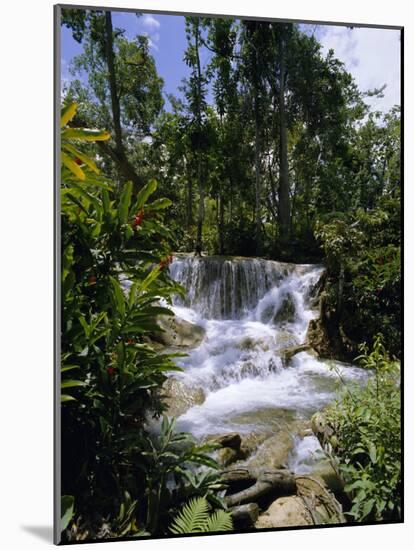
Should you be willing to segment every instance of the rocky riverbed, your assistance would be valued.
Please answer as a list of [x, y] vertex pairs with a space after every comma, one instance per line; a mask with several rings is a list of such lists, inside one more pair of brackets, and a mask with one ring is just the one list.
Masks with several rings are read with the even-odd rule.
[[334, 399], [339, 383], [338, 371], [344, 381], [363, 383], [367, 373], [356, 367], [336, 361], [321, 360], [306, 336], [310, 322], [318, 318], [317, 288], [323, 269], [319, 266], [284, 264], [255, 259], [231, 258], [197, 258], [177, 256], [171, 266], [171, 276], [186, 287], [187, 299], [178, 299], [173, 306], [177, 317], [159, 319], [164, 331], [158, 341], [166, 349], [185, 352], [187, 356], [175, 359], [184, 372], [170, 376], [164, 388], [169, 415], [177, 417], [177, 428], [190, 432], [199, 439], [220, 441], [221, 447], [215, 455], [228, 482], [227, 499], [237, 528], [256, 529], [324, 523], [342, 523], [344, 519], [337, 497], [341, 499], [342, 484], [321, 451], [320, 443], [312, 430], [311, 421], [312, 415]]

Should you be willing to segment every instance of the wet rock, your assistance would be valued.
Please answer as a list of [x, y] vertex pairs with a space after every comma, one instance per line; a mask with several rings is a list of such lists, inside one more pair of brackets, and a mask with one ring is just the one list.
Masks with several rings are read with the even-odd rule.
[[292, 358], [299, 353], [306, 351], [307, 353], [312, 352], [312, 349], [309, 344], [300, 344], [302, 345], [298, 345], [287, 348], [282, 350], [281, 353], [282, 362], [284, 367], [288, 366]]
[[269, 343], [264, 339], [257, 339], [247, 336], [237, 344], [237, 348], [243, 351], [250, 351], [255, 349], [260, 348], [260, 350], [267, 351], [269, 348]]
[[236, 493], [241, 491], [255, 484], [257, 480], [257, 478], [253, 476], [249, 470], [244, 468], [238, 468], [222, 471], [221, 478], [227, 487], [226, 494], [228, 495]]
[[236, 529], [240, 529], [249, 528], [253, 527], [259, 516], [259, 506], [255, 503], [248, 503], [250, 504], [241, 505], [230, 509], [231, 514], [234, 526]]
[[214, 437], [214, 441], [222, 447], [227, 447], [232, 449], [239, 450], [241, 446], [242, 440], [240, 435], [236, 432], [232, 432], [227, 434], [221, 435], [215, 438]]
[[314, 434], [318, 439], [322, 447], [329, 442], [333, 443], [329, 440], [334, 436], [334, 430], [329, 424], [328, 420], [322, 412], [317, 412], [312, 416], [311, 420], [311, 424], [312, 430]]
[[274, 316], [273, 320], [274, 324], [289, 323], [294, 322], [296, 315], [295, 304], [291, 295], [287, 294], [278, 310]]
[[227, 466], [231, 464], [240, 460], [244, 460], [247, 456], [246, 450], [242, 448], [236, 449], [228, 447], [224, 447], [218, 450], [217, 460], [221, 466]]
[[157, 323], [164, 331], [154, 334], [153, 339], [161, 343], [166, 346], [172, 346], [193, 348], [199, 345], [202, 341], [205, 335], [205, 328], [175, 316], [158, 316]]
[[218, 451], [217, 460], [218, 463], [223, 466], [226, 466], [235, 462], [239, 459], [239, 451], [228, 447], [223, 447], [225, 448], [222, 448]]
[[260, 515], [258, 519], [255, 523], [255, 527], [259, 529], [268, 528], [274, 528], [290, 526], [312, 525], [314, 523], [311, 515], [301, 498], [297, 496], [288, 496], [286, 497], [281, 497], [275, 500], [264, 513]]
[[290, 348], [298, 345], [299, 344], [298, 339], [295, 334], [290, 333], [292, 332], [286, 331], [278, 330], [275, 339], [277, 348], [280, 349]]
[[171, 377], [166, 380], [163, 387], [163, 393], [164, 401], [168, 407], [167, 414], [171, 416], [179, 416], [185, 413], [190, 408], [196, 405], [201, 405], [205, 400], [205, 394], [201, 387], [191, 387], [176, 378]]
[[293, 448], [294, 443], [293, 436], [289, 431], [282, 431], [277, 434], [265, 440], [258, 448], [255, 455], [249, 460], [249, 467], [253, 473], [257, 473], [258, 474], [265, 469], [276, 469], [285, 468], [288, 463], [289, 456]]

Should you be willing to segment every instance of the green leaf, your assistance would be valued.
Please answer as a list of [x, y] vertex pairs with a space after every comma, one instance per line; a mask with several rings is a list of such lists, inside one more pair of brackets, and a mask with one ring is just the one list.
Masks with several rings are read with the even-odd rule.
[[208, 504], [205, 498], [193, 498], [185, 505], [179, 516], [175, 518], [173, 525], [170, 527], [170, 531], [175, 534], [181, 534], [201, 532], [205, 531], [208, 518]]
[[156, 266], [147, 276], [143, 281], [139, 287], [139, 293], [141, 293], [147, 289], [151, 284], [158, 276], [161, 270], [161, 266]]
[[118, 218], [120, 225], [126, 224], [128, 220], [128, 214], [131, 202], [132, 188], [132, 183], [133, 182], [129, 181], [124, 184], [121, 194], [119, 202], [118, 213]]
[[61, 382], [61, 388], [64, 389], [70, 388], [73, 387], [80, 387], [85, 386], [85, 382], [78, 380], [65, 380]]
[[137, 211], [138, 210], [144, 206], [150, 195], [154, 193], [157, 187], [157, 181], [153, 179], [152, 179], [142, 188], [138, 194], [136, 203], [135, 207]]
[[362, 518], [364, 518], [368, 516], [371, 512], [375, 503], [375, 499], [370, 499], [364, 503], [362, 510]]
[[82, 141], [90, 142], [101, 141], [107, 141], [110, 137], [110, 133], [106, 131], [98, 130], [94, 129], [72, 128], [65, 128], [61, 134], [62, 140], [68, 139], [72, 139]]
[[72, 401], [76, 401], [76, 400], [73, 396], [66, 394], [62, 394], [61, 397], [61, 402], [64, 403], [62, 402]]
[[61, 498], [61, 531], [64, 531], [73, 517], [74, 513], [74, 497], [71, 495], [63, 495]]
[[165, 209], [171, 206], [172, 205], [172, 201], [170, 199], [166, 198], [160, 198], [147, 205], [149, 209], [158, 210]]
[[113, 293], [118, 310], [122, 317], [125, 315], [125, 298], [120, 285], [119, 281], [113, 277], [110, 277], [111, 284], [113, 289]]
[[80, 368], [80, 366], [78, 365], [66, 365], [61, 368], [61, 372], [67, 372], [67, 371]]
[[376, 464], [377, 460], [377, 453], [375, 445], [371, 442], [370, 441], [368, 448], [369, 446], [369, 455], [372, 463], [375, 464]]
[[209, 532], [226, 531], [231, 531], [233, 528], [233, 524], [232, 519], [230, 513], [223, 510], [218, 510], [210, 516], [206, 524], [206, 527]]

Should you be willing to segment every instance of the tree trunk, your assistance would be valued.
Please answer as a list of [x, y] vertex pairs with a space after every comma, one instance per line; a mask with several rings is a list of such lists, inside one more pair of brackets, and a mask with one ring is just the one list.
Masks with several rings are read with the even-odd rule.
[[218, 226], [219, 244], [219, 254], [222, 255], [224, 254], [224, 233], [223, 235], [224, 229], [224, 202], [222, 192], [220, 192], [219, 199], [219, 222]]
[[203, 246], [203, 241], [202, 237], [204, 216], [204, 186], [202, 180], [202, 161], [200, 152], [198, 152], [198, 156], [197, 177], [198, 181], [199, 203], [198, 211], [197, 228], [196, 251], [201, 254]]
[[201, 254], [203, 246], [203, 233], [204, 211], [204, 188], [202, 164], [201, 141], [202, 124], [201, 115], [201, 97], [202, 93], [201, 84], [201, 69], [199, 53], [200, 31], [198, 23], [195, 41], [197, 74], [197, 123], [198, 140], [197, 138], [197, 174], [199, 197], [199, 202], [197, 227], [196, 252]]
[[107, 61], [111, 102], [112, 115], [114, 131], [115, 149], [113, 149], [106, 143], [99, 142], [101, 150], [112, 158], [116, 164], [121, 174], [127, 179], [132, 181], [138, 189], [144, 184], [141, 179], [136, 173], [133, 167], [126, 156], [122, 135], [121, 119], [119, 97], [117, 87], [115, 67], [113, 43], [113, 34], [112, 17], [110, 11], [105, 11], [105, 32], [106, 36], [105, 45], [105, 56]]
[[280, 167], [280, 177], [278, 193], [278, 201], [279, 233], [282, 246], [286, 246], [289, 237], [290, 229], [290, 207], [289, 184], [289, 173], [287, 143], [287, 124], [285, 108], [285, 100], [286, 72], [285, 61], [284, 42], [282, 36], [279, 40], [280, 70], [279, 95], [279, 110], [280, 114], [279, 123], [279, 145]]
[[187, 229], [189, 230], [193, 224], [193, 187], [192, 176], [191, 172], [189, 168], [189, 163], [185, 159], [186, 174], [187, 180], [187, 188], [186, 207], [186, 211]]
[[260, 150], [261, 146], [260, 141], [260, 123], [259, 102], [258, 79], [257, 75], [259, 62], [257, 50], [256, 48], [255, 57], [254, 96], [254, 124], [255, 146], [254, 156], [255, 172], [255, 211], [254, 215], [255, 221], [255, 231], [256, 249], [258, 255], [261, 251], [261, 186], [260, 161]]

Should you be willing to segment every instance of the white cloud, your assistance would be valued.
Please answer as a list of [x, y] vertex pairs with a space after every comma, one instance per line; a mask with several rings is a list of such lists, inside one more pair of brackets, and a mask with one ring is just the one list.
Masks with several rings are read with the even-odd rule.
[[160, 23], [153, 15], [149, 14], [144, 14], [142, 18], [142, 25], [146, 28], [151, 31], [154, 31], [160, 28]]
[[332, 26], [319, 26], [316, 33], [325, 53], [330, 49], [334, 50], [337, 58], [344, 62], [346, 69], [353, 75], [360, 90], [365, 92], [369, 89], [378, 88], [385, 84], [387, 85], [385, 90], [383, 99], [373, 98], [367, 98], [367, 102], [375, 109], [387, 111], [395, 104], [400, 104], [400, 34], [399, 30], [366, 28], [356, 28], [350, 29], [346, 27]]

